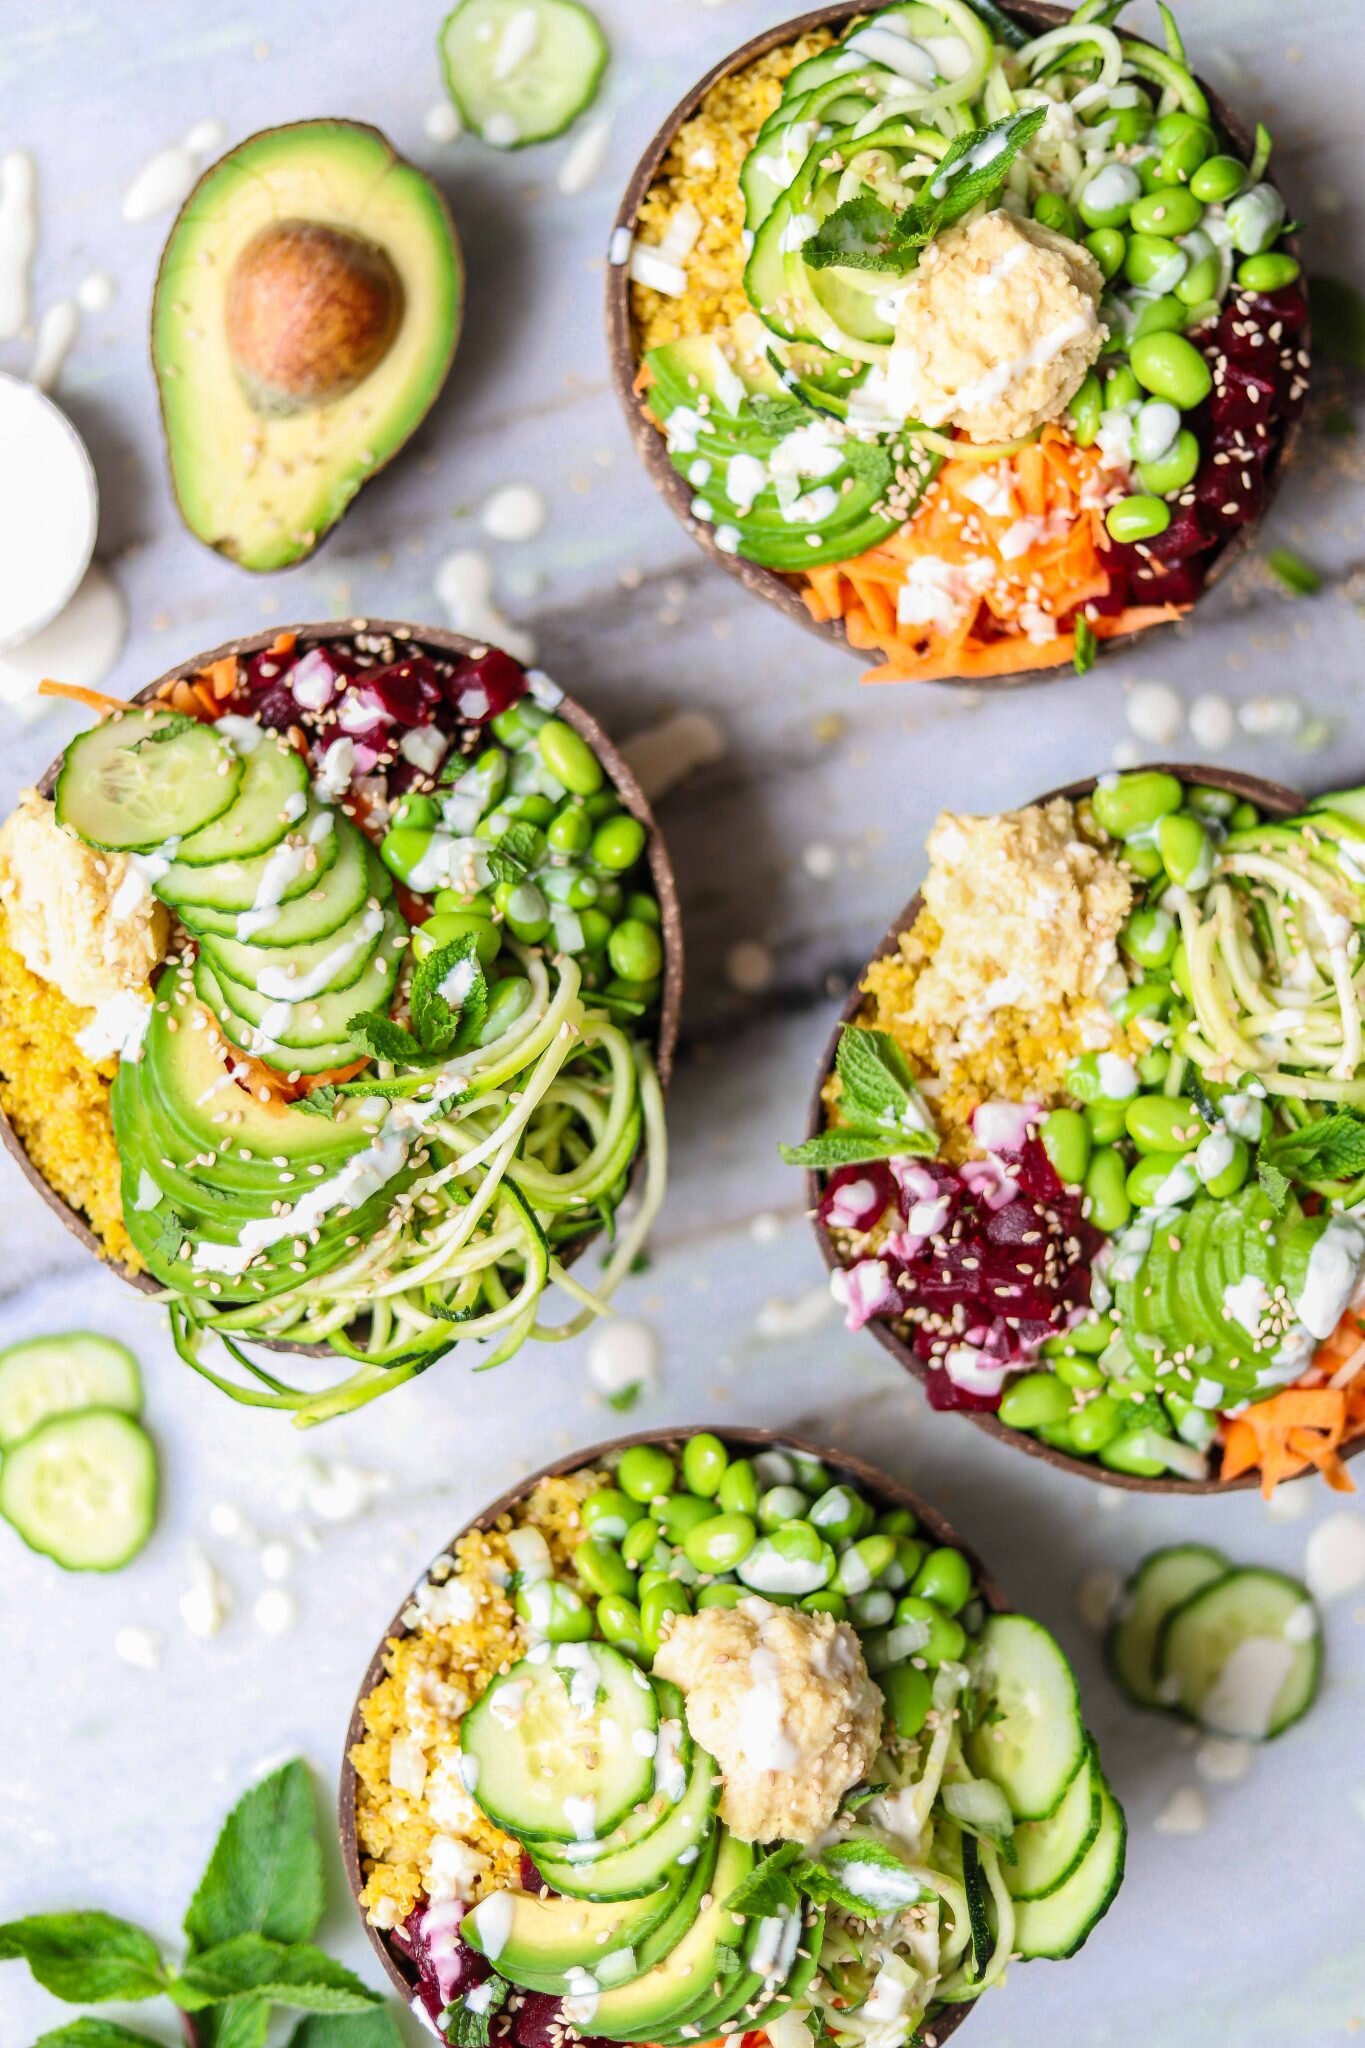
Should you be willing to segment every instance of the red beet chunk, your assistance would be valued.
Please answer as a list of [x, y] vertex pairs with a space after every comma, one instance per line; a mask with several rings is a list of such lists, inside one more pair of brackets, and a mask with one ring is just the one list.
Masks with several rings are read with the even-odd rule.
[[526, 694], [528, 686], [524, 669], [502, 650], [493, 648], [483, 655], [460, 663], [444, 681], [445, 699], [462, 721], [483, 724], [508, 708]]
[[866, 1232], [898, 1199], [897, 1185], [888, 1165], [880, 1160], [865, 1164], [840, 1168], [830, 1174], [823, 1190], [819, 1208], [820, 1221], [827, 1226]]
[[1194, 604], [1204, 587], [1204, 567], [1196, 560], [1188, 560], [1166, 568], [1145, 569], [1132, 579], [1132, 599], [1135, 604], [1180, 606]]
[[927, 1379], [926, 1388], [930, 1406], [937, 1411], [968, 1410], [991, 1413], [999, 1409], [1000, 1394], [989, 1395], [958, 1387], [944, 1369], [931, 1371]]
[[437, 2024], [446, 2007], [490, 1976], [490, 1966], [485, 1958], [466, 1947], [456, 1931], [464, 1910], [457, 1902], [432, 1908], [425, 1900], [411, 1912], [402, 1928], [403, 1942], [395, 1929], [395, 1944], [410, 1958], [416, 1970], [418, 1995], [426, 2011]]
[[1202, 520], [1220, 539], [1235, 532], [1258, 517], [1266, 500], [1267, 488], [1263, 471], [1259, 465], [1228, 463], [1206, 466], [1196, 481], [1196, 495]]
[[409, 727], [429, 723], [443, 699], [442, 683], [434, 664], [428, 657], [416, 655], [383, 668], [365, 671], [355, 693], [364, 703], [375, 703], [396, 723]]

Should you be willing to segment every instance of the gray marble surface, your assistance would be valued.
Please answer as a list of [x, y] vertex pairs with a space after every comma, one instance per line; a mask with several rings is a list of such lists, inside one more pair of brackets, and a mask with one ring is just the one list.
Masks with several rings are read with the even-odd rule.
[[[649, 1269], [621, 1298], [661, 1338], [662, 1380], [633, 1420], [790, 1423], [877, 1457], [936, 1499], [1076, 1656], [1089, 1715], [1130, 1818], [1129, 1879], [1116, 1909], [1073, 1965], [1021, 1967], [972, 2021], [974, 2041], [1120, 2048], [1344, 2042], [1364, 2021], [1365, 1594], [1331, 1608], [1327, 1681], [1318, 1708], [1234, 1786], [1207, 1785], [1208, 1826], [1182, 1838], [1154, 1826], [1174, 1790], [1197, 1782], [1192, 1750], [1168, 1724], [1126, 1711], [1106, 1681], [1075, 1596], [1089, 1573], [1126, 1569], [1152, 1545], [1191, 1537], [1294, 1570], [1330, 1501], [1315, 1487], [1291, 1490], [1274, 1519], [1254, 1500], [1130, 1500], [1038, 1468], [928, 1410], [880, 1352], [821, 1312], [819, 1261], [776, 1141], [796, 1134], [835, 996], [917, 881], [921, 840], [937, 805], [987, 810], [1106, 764], [1127, 735], [1126, 692], [1154, 678], [1235, 701], [1290, 691], [1331, 733], [1318, 751], [1242, 736], [1222, 758], [1308, 787], [1365, 775], [1364, 626], [1351, 599], [1365, 510], [1352, 443], [1312, 437], [1272, 528], [1330, 574], [1324, 595], [1296, 605], [1250, 569], [1209, 600], [1196, 626], [1051, 687], [979, 701], [937, 690], [858, 690], [856, 666], [782, 621], [704, 565], [643, 481], [608, 386], [600, 321], [603, 247], [618, 188], [663, 110], [702, 67], [778, 15], [774, 0], [595, 0], [612, 39], [610, 162], [591, 189], [567, 199], [554, 186], [563, 143], [511, 158], [424, 141], [424, 114], [439, 98], [432, 6], [313, 0], [8, 0], [0, 17], [0, 139], [35, 154], [41, 194], [38, 309], [102, 268], [119, 286], [111, 309], [86, 316], [56, 394], [88, 438], [103, 485], [100, 551], [127, 599], [132, 632], [112, 685], [130, 691], [175, 659], [262, 624], [366, 611], [438, 619], [432, 575], [448, 549], [481, 545], [476, 508], [498, 483], [538, 483], [551, 515], [534, 544], [491, 547], [505, 609], [536, 633], [542, 661], [624, 737], [682, 706], [707, 710], [726, 732], [727, 752], [663, 806], [686, 906], [690, 962], [685, 1054], [672, 1103], [673, 1182]], [[7, 1741], [0, 1769], [0, 1914], [94, 1903], [144, 1921], [169, 1941], [225, 1804], [267, 1760], [304, 1753], [329, 1800], [351, 1697], [374, 1641], [404, 1586], [480, 1501], [541, 1460], [611, 1432], [576, 1347], [533, 1353], [484, 1378], [453, 1362], [317, 1440], [224, 1402], [178, 1367], [156, 1311], [92, 1265], [0, 1161], [0, 1341], [81, 1324], [124, 1336], [143, 1358], [166, 1481], [160, 1532], [136, 1566], [112, 1581], [69, 1579], [4, 1538], [0, 1580]], [[125, 224], [120, 198], [146, 157], [210, 116], [234, 139], [274, 122], [332, 111], [376, 121], [450, 193], [470, 260], [469, 316], [453, 380], [428, 427], [310, 564], [253, 580], [201, 549], [180, 528], [167, 488], [143, 331], [165, 219]], [[1274, 122], [1280, 170], [1319, 263], [1350, 273], [1363, 225], [1361, 0], [1187, 0], [1181, 19], [1201, 67], [1241, 106]], [[290, 1468], [303, 1455], [349, 1459], [389, 1482], [363, 1519], [332, 1527], [287, 1504]], [[219, 1502], [296, 1547], [294, 1628], [268, 1637], [252, 1617], [263, 1580], [258, 1554], [211, 1532]], [[28, 725], [0, 706], [0, 811], [75, 725], [60, 710]], [[204, 1546], [235, 1596], [221, 1635], [197, 1640], [178, 1615], [190, 1542]], [[67, 2012], [12, 1965], [0, 1966], [0, 2048], [20, 2048]], [[731, 987], [726, 955], [751, 940], [769, 949], [773, 979], [757, 996]], [[363, 1968], [368, 1958], [337, 1869], [327, 1934]], [[128, 1625], [164, 1637], [159, 1670], [133, 1669], [113, 1648]], [[0, 345], [0, 368], [25, 371], [29, 347]], [[809, 871], [811, 846], [832, 849], [832, 873]]]

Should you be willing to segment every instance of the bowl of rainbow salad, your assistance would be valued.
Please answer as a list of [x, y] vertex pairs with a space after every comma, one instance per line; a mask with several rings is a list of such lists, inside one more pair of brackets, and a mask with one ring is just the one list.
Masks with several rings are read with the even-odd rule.
[[1184, 616], [1259, 520], [1284, 466], [1308, 386], [1308, 309], [1284, 202], [1267, 173], [1272, 139], [1263, 125], [1252, 136], [1192, 71], [1173, 16], [1164, 9], [1165, 48], [1124, 31], [1119, 8], [1090, 0], [1073, 14], [1025, 0], [903, 0], [878, 8], [830, 4], [754, 37], [690, 90], [645, 152], [621, 205], [609, 256], [608, 319], [616, 383], [652, 481], [709, 555], [794, 619], [877, 659], [867, 679], [1004, 683], [1092, 663], [1102, 644]]
[[[458, 1345], [481, 1366], [510, 1358], [527, 1338], [566, 1338], [597, 1314], [638, 1251], [662, 1197], [666, 1161], [662, 1091], [671, 1064], [682, 970], [677, 902], [666, 854], [639, 786], [596, 723], [546, 676], [452, 634], [356, 620], [259, 635], [184, 664], [129, 704], [70, 691], [99, 714], [0, 829], [0, 1135], [34, 1185], [89, 1247], [167, 1305], [180, 1356], [235, 1398], [316, 1422], [364, 1403], [423, 1371]], [[258, 1343], [324, 1358], [293, 1385], [250, 1355]], [[601, 1231], [614, 1241], [594, 1287], [569, 1269]]]
[[958, 1410], [1001, 1440], [1097, 1481], [1148, 1490], [1264, 1489], [1315, 1470], [1335, 1489], [1354, 1490], [1345, 1463], [1365, 1442], [1365, 792], [1352, 788], [1312, 798], [1235, 773], [1183, 766], [1104, 775], [993, 817], [940, 816], [928, 838], [928, 876], [867, 967], [827, 1053], [805, 1142], [784, 1154], [807, 1169], [816, 1232], [849, 1328], [867, 1327], [922, 1383], [934, 1408]]
[[582, 2040], [678, 2045], [740, 2035], [778, 2047], [943, 2040], [1016, 1960], [1072, 1956], [1107, 1909], [1122, 1879], [1126, 1827], [1083, 1721], [1072, 1669], [1047, 1630], [1010, 1609], [985, 1571], [934, 1509], [857, 1459], [758, 1430], [650, 1432], [570, 1457], [521, 1482], [457, 1535], [401, 1609], [366, 1673], [349, 1732], [339, 1811], [347, 1871], [374, 1948], [393, 1983], [442, 2040], [553, 2048]]

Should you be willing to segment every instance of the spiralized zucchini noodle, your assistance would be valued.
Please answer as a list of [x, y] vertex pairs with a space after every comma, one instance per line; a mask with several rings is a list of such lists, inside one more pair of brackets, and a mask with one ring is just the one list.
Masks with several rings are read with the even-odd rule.
[[[530, 1003], [499, 1037], [451, 1059], [433, 1073], [403, 1074], [383, 1062], [375, 1069], [374, 1128], [403, 1133], [409, 1148], [386, 1221], [329, 1271], [259, 1302], [217, 1307], [210, 1301], [167, 1296], [179, 1355], [221, 1390], [249, 1405], [290, 1410], [302, 1426], [352, 1411], [425, 1371], [458, 1343], [489, 1344], [479, 1370], [502, 1364], [529, 1338], [553, 1342], [575, 1336], [608, 1310], [611, 1296], [639, 1254], [664, 1197], [668, 1152], [662, 1091], [652, 1056], [583, 993], [577, 961], [507, 941], [531, 985]], [[358, 1368], [334, 1387], [315, 1392], [290, 1386], [245, 1353], [241, 1343], [255, 1339], [298, 1345], [324, 1344]], [[569, 1270], [587, 1235], [604, 1227], [616, 1238], [593, 1287]], [[255, 1384], [231, 1381], [210, 1368], [199, 1354], [203, 1337], [215, 1334]], [[543, 1321], [551, 1288], [576, 1305], [563, 1321]], [[616, 1234], [614, 1218], [639, 1159], [630, 1218]]]

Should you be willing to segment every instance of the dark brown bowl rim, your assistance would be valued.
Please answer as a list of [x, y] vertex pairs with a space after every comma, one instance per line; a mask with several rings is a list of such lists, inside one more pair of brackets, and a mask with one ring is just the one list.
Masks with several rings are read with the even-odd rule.
[[[605, 301], [608, 356], [612, 380], [636, 449], [657, 492], [710, 561], [804, 630], [865, 660], [870, 651], [849, 649], [842, 621], [815, 622], [799, 594], [797, 577], [767, 569], [719, 549], [711, 529], [691, 517], [692, 490], [671, 464], [663, 436], [652, 422], [635, 387], [639, 364], [627, 264], [607, 262]], [[638, 211], [680, 126], [696, 112], [709, 90], [721, 79], [809, 32], [868, 13], [881, 0], [828, 0], [825, 4], [760, 32], [713, 66], [681, 99], [660, 126], [638, 160], [614, 218], [614, 233], [634, 233]], [[1193, 607], [1178, 616], [1103, 641], [1103, 655], [1136, 644], [1150, 633], [1179, 624], [1193, 615], [1204, 595], [1251, 546], [1299, 443], [1302, 414], [1286, 422], [1267, 469], [1268, 490], [1261, 514], [1216, 549]], [[1042, 686], [1072, 676], [1072, 668], [1062, 662], [1054, 668], [994, 677], [939, 678], [943, 687], [992, 691]], [[1243, 160], [1249, 160], [1255, 144], [1243, 121], [1201, 76], [1198, 81], [1216, 121]], [[1002, 0], [1005, 11], [1039, 31], [1071, 20], [1071, 10], [1039, 0]], [[1287, 251], [1302, 256], [1297, 234], [1284, 238]], [[1309, 347], [1311, 329], [1305, 323], [1299, 345]]]
[[[853, 1454], [822, 1445], [783, 1429], [714, 1425], [714, 1432], [728, 1445], [741, 1445], [748, 1454], [775, 1447], [813, 1456], [836, 1472], [855, 1481], [870, 1495], [888, 1506], [908, 1508], [938, 1544], [959, 1549], [971, 1565], [976, 1585], [990, 1610], [999, 1613], [1012, 1612], [1007, 1596], [971, 1546], [962, 1540], [943, 1514], [892, 1475]], [[364, 1736], [362, 1705], [384, 1675], [384, 1659], [389, 1641], [412, 1633], [403, 1619], [416, 1588], [407, 1593], [369, 1662], [350, 1714], [341, 1764], [337, 1811], [341, 1847], [348, 1885], [369, 1942], [392, 1985], [410, 2006], [415, 1985], [380, 1929], [371, 1924], [358, 1903], [363, 1885], [356, 1821], [357, 1776], [350, 1751]], [[676, 1425], [616, 1437], [556, 1459], [508, 1488], [489, 1506], [465, 1523], [439, 1555], [451, 1555], [464, 1534], [489, 1527], [514, 1505], [526, 1498], [542, 1480], [602, 1464], [634, 1445], [662, 1444], [674, 1450], [705, 1425]], [[933, 2033], [940, 2044], [976, 2009], [971, 2003], [945, 2008], [933, 2021]]]
[[[942, 1411], [946, 1416], [961, 1416], [998, 1441], [1054, 1467], [1102, 1485], [1131, 1492], [1181, 1495], [1222, 1494], [1250, 1489], [1261, 1482], [1254, 1471], [1228, 1481], [1217, 1478], [1195, 1481], [1175, 1477], [1149, 1478], [1115, 1472], [1093, 1460], [1082, 1459], [1053, 1448], [1027, 1432], [1006, 1426], [994, 1412], [965, 1409]], [[1274, 817], [1288, 817], [1302, 810], [1307, 798], [1286, 786], [1239, 772], [1202, 764], [1144, 763], [1145, 770], [1171, 773], [1183, 782], [1220, 788], [1252, 802]], [[824, 1052], [808, 1115], [807, 1137], [824, 1129], [822, 1091], [833, 1067], [841, 1030], [856, 1018], [864, 1002], [861, 974], [843, 1005]], [[930, 1369], [890, 1326], [875, 1318], [866, 1325], [883, 1349], [922, 1385], [928, 1384]], [[829, 1273], [844, 1269], [831, 1237], [818, 1215], [822, 1178], [818, 1171], [808, 1169], [805, 1176], [808, 1207], [819, 1248]], [[881, 939], [868, 965], [894, 951], [903, 932], [914, 922], [923, 901], [917, 891]], [[1031, 801], [1042, 804], [1060, 796], [1074, 801], [1092, 793], [1100, 778], [1090, 776], [1052, 790]], [[1365, 1436], [1343, 1447], [1339, 1455], [1345, 1460], [1365, 1449]], [[1311, 1466], [1295, 1479], [1311, 1477]]]
[[[596, 719], [575, 698], [565, 693], [555, 712], [578, 731], [597, 754], [625, 806], [646, 829], [649, 867], [659, 903], [665, 962], [655, 1046], [656, 1070], [665, 1091], [671, 1078], [680, 1022], [684, 967], [681, 905], [666, 843], [646, 795], [627, 761]], [[229, 655], [250, 657], [269, 648], [281, 633], [293, 633], [299, 643], [324, 644], [370, 632], [434, 651], [440, 657], [461, 659], [486, 653], [489, 644], [449, 630], [370, 617], [280, 626], [231, 640], [175, 666], [134, 694], [129, 703], [149, 702], [168, 685], [192, 677]], [[148, 1273], [134, 1273], [108, 1254], [82, 1214], [70, 1206], [45, 1180], [4, 1112], [0, 1108], [0, 1144], [68, 1231], [121, 1280], [148, 1296], [159, 1297], [166, 1292]], [[323, 1358], [334, 1355], [326, 1344], [300, 1345], [277, 1339], [252, 1339], [254, 1345], [285, 1354]], [[561, 1263], [572, 1263], [601, 1233], [589, 1230], [560, 1252]], [[51, 795], [64, 755], [57, 756], [36, 785], [41, 795]], [[640, 1170], [639, 1154], [631, 1178]]]

